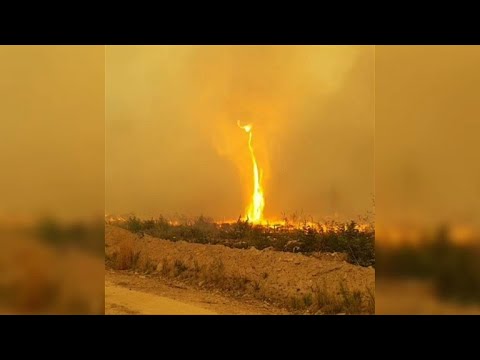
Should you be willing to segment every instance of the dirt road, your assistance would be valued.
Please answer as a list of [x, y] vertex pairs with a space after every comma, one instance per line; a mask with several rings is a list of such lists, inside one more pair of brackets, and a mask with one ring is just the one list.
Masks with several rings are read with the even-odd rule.
[[169, 315], [212, 315], [217, 313], [215, 313], [200, 307], [156, 295], [129, 289], [106, 282], [105, 285], [105, 291], [106, 307], [108, 307], [108, 313], [113, 314], [146, 314]]
[[114, 315], [123, 314], [183, 315], [262, 314], [283, 314], [287, 311], [273, 307], [266, 303], [250, 299], [237, 300], [217, 292], [195, 289], [188, 287], [184, 284], [164, 279], [157, 276], [147, 276], [125, 271], [106, 270], [105, 277], [105, 313]]

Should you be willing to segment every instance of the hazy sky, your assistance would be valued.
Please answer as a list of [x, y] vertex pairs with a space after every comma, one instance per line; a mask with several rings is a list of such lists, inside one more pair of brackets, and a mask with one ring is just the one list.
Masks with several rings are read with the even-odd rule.
[[99, 46], [0, 46], [0, 161], [2, 165], [0, 214], [53, 214], [71, 218], [103, 212], [104, 202], [108, 213], [133, 213], [155, 216], [161, 213], [205, 214], [220, 219], [244, 215], [251, 190], [251, 166], [245, 132], [237, 127], [237, 121], [253, 123], [253, 142], [259, 165], [263, 170], [267, 217], [280, 217], [282, 212], [302, 211], [316, 217], [337, 213], [345, 217], [353, 217], [371, 210], [375, 179], [377, 225], [406, 221], [436, 223], [446, 220], [480, 225], [480, 168], [478, 164], [480, 119], [480, 47], [445, 46], [367, 47], [299, 46], [279, 47], [257, 46], [213, 46], [107, 47]]
[[265, 217], [280, 217], [282, 212], [302, 211], [315, 217], [333, 215], [336, 211], [340, 216], [353, 217], [371, 211], [374, 188], [374, 47], [320, 46], [161, 46], [153, 47], [131, 46], [108, 46], [106, 55], [106, 212], [119, 214], [131, 212], [145, 216], [180, 213], [188, 215], [204, 214], [220, 219], [232, 219], [244, 214], [251, 192], [251, 166], [245, 132], [237, 127], [237, 121], [253, 124], [253, 142], [259, 166], [264, 170]]
[[381, 226], [403, 222], [411, 222], [423, 225], [433, 225], [444, 222], [480, 225], [480, 137], [480, 46], [376, 46], [376, 205], [377, 225]]
[[19, 216], [33, 217], [47, 215], [69, 219], [103, 214], [104, 208], [104, 75], [104, 46], [0, 46], [0, 163], [2, 167], [0, 178], [0, 217]]

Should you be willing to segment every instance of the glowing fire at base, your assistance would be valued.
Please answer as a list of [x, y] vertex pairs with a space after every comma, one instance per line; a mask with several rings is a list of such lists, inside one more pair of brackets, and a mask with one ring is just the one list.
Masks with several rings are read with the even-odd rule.
[[247, 210], [247, 214], [248, 220], [254, 223], [261, 223], [263, 219], [263, 212], [265, 203], [262, 185], [262, 177], [259, 170], [254, 153], [252, 142], [252, 125], [250, 124], [243, 126], [242, 127], [238, 121], [238, 126], [244, 130], [249, 134], [249, 139], [248, 144], [253, 166], [253, 192], [251, 201]]

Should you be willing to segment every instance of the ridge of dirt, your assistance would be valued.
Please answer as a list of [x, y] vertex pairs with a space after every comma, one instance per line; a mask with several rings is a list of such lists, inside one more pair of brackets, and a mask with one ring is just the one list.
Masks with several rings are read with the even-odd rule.
[[[229, 248], [222, 245], [211, 245], [186, 242], [182, 241], [174, 242], [151, 237], [146, 234], [142, 239], [127, 230], [107, 225], [105, 229], [106, 260], [119, 253], [121, 247], [127, 244], [142, 256], [146, 256], [157, 274], [162, 273], [166, 266], [178, 268], [186, 273], [201, 269], [209, 275], [213, 272], [221, 270], [222, 276], [246, 284], [241, 292], [250, 294], [260, 299], [267, 299], [284, 304], [290, 299], [308, 296], [314, 292], [317, 286], [321, 286], [332, 294], [340, 294], [340, 283], [351, 291], [370, 292], [375, 293], [375, 269], [350, 264], [338, 257], [325, 255], [320, 257], [308, 256], [297, 253], [288, 253], [269, 250], [259, 250], [252, 248], [247, 250]], [[197, 286], [202, 287], [207, 284], [200, 280], [195, 280]]]

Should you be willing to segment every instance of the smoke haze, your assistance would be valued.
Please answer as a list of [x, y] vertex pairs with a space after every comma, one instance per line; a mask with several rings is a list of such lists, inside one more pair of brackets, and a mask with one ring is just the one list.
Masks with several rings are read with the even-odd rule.
[[480, 108], [477, 103], [480, 96], [480, 47], [472, 46], [377, 46], [376, 51], [376, 176], [377, 224], [380, 228], [401, 224], [413, 226], [434, 227], [440, 224], [448, 224], [480, 227], [480, 167], [478, 161], [480, 146], [478, 141]]
[[347, 218], [363, 215], [372, 208], [374, 177], [374, 48], [365, 46], [108, 46], [106, 53], [106, 213], [134, 213], [141, 216], [178, 213], [190, 215], [204, 214], [219, 219], [234, 219], [244, 214], [252, 189], [251, 165], [245, 132], [237, 126], [237, 122], [253, 124], [253, 144], [259, 167], [264, 170], [265, 218], [279, 218], [282, 212], [299, 212], [316, 217], [336, 215]]

